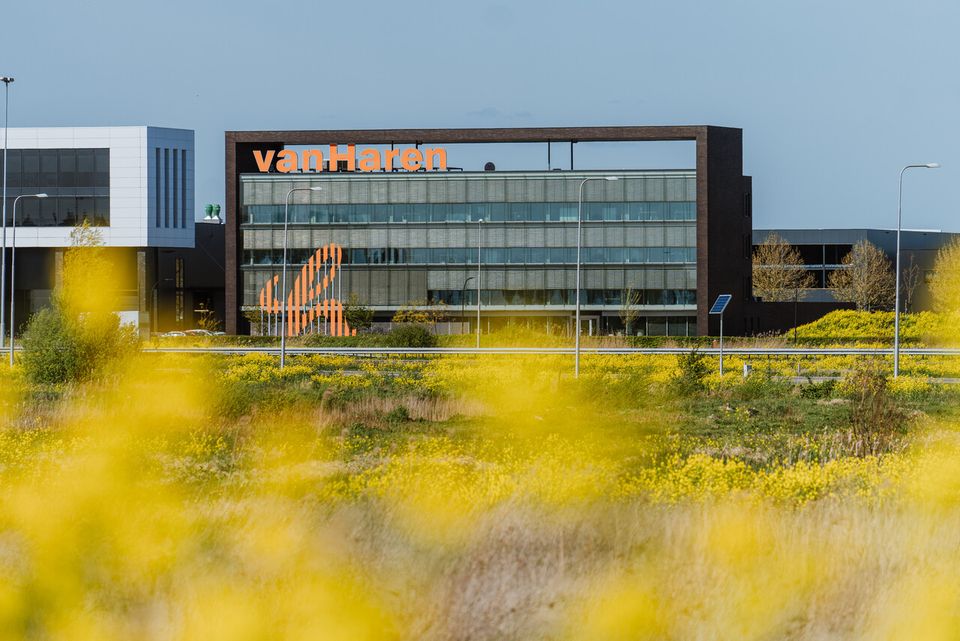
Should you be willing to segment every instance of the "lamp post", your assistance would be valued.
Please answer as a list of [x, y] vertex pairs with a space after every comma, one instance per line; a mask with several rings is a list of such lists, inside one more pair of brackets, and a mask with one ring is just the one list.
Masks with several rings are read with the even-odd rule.
[[6, 213], [7, 199], [7, 182], [8, 164], [7, 160], [8, 130], [9, 85], [15, 81], [13, 77], [1, 76], [0, 80], [5, 84], [5, 102], [3, 168], [2, 187], [2, 249], [0, 249], [0, 349], [5, 341], [5, 321], [4, 306], [6, 298], [5, 292], [6, 280], [6, 235], [7, 217]]
[[940, 167], [940, 163], [925, 163], [921, 164], [911, 164], [906, 166], [901, 170], [899, 178], [898, 203], [898, 213], [896, 243], [895, 272], [895, 326], [894, 349], [894, 378], [898, 377], [899, 373], [900, 347], [899, 333], [900, 309], [900, 282], [901, 278], [900, 269], [901, 241], [902, 199], [903, 176], [908, 169], [917, 168], [935, 169]]
[[474, 276], [468, 276], [464, 281], [461, 291], [461, 325], [465, 317], [465, 292], [467, 284], [470, 280], [474, 280]]
[[579, 378], [580, 362], [580, 303], [581, 261], [582, 215], [583, 191], [584, 186], [587, 182], [595, 180], [615, 181], [619, 180], [617, 176], [602, 176], [598, 177], [590, 177], [582, 180], [579, 185], [577, 231], [576, 276], [575, 315], [575, 378]]
[[16, 208], [18, 201], [22, 198], [36, 198], [40, 199], [47, 198], [47, 193], [40, 193], [36, 194], [28, 194], [17, 196], [14, 200], [12, 211], [12, 231], [11, 254], [11, 270], [10, 313], [9, 311], [10, 327], [9, 360], [10, 367], [12, 368], [14, 364], [14, 341], [15, 327], [14, 323], [15, 303], [15, 262], [16, 240]]
[[294, 187], [287, 192], [285, 200], [285, 208], [283, 234], [282, 276], [280, 296], [281, 296], [281, 337], [280, 370], [285, 367], [286, 330], [287, 316], [289, 312], [287, 304], [287, 290], [286, 285], [287, 263], [288, 227], [289, 219], [289, 204], [291, 195], [295, 192], [302, 191], [321, 191], [322, 187]]
[[477, 282], [477, 317], [476, 346], [478, 350], [480, 347], [481, 328], [480, 324], [481, 308], [481, 267], [482, 261], [481, 257], [482, 239], [482, 228], [483, 218], [477, 220], [478, 232], [478, 251], [477, 274], [476, 278]]

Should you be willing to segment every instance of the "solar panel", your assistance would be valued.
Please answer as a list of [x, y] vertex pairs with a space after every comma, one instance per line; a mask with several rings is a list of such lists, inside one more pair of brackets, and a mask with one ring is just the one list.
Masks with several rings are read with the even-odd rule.
[[722, 314], [728, 304], [732, 298], [732, 295], [728, 294], [720, 294], [713, 305], [709, 311], [709, 314], [713, 315], [718, 314]]

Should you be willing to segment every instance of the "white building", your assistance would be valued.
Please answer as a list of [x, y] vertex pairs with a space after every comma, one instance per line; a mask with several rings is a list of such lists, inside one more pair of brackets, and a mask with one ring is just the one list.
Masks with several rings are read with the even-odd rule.
[[[130, 274], [123, 288], [121, 315], [147, 332], [156, 316], [160, 250], [193, 249], [195, 241], [194, 166], [194, 132], [190, 130], [139, 126], [122, 127], [10, 128], [7, 149], [7, 241], [5, 247], [8, 259], [14, 238], [10, 228], [14, 216], [13, 205], [16, 196], [45, 193], [47, 198], [20, 198], [16, 208], [17, 273], [14, 289], [18, 301], [16, 323], [18, 330], [34, 311], [46, 304], [58, 279], [61, 251], [69, 246], [71, 230], [85, 219], [99, 229], [103, 241], [125, 263], [122, 271]], [[0, 146], [5, 142], [0, 128]]]

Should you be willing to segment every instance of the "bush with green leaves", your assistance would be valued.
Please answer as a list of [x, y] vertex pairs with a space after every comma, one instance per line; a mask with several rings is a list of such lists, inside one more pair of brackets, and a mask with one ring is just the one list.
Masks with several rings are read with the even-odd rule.
[[414, 348], [431, 348], [437, 346], [437, 336], [431, 332], [429, 328], [421, 324], [408, 324], [404, 323], [394, 327], [388, 335], [388, 342], [391, 347]]
[[671, 379], [671, 385], [680, 395], [690, 395], [705, 389], [705, 379], [710, 371], [703, 354], [695, 349], [677, 356], [677, 370]]
[[25, 374], [30, 381], [39, 384], [57, 384], [83, 380], [103, 374], [109, 364], [133, 352], [138, 347], [138, 338], [134, 329], [129, 326], [121, 326], [117, 314], [87, 314], [73, 319], [56, 300], [52, 307], [40, 310], [30, 319], [22, 340], [23, 349], [21, 359]]

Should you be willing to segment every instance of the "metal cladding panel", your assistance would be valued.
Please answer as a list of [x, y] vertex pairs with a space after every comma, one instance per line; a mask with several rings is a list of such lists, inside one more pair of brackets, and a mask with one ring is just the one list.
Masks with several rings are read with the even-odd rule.
[[564, 228], [559, 227], [551, 227], [544, 230], [545, 234], [545, 246], [550, 247], [562, 247], [566, 245], [565, 236], [566, 236]]
[[565, 184], [568, 181], [550, 180], [544, 180], [544, 200], [547, 202], [560, 202], [567, 201], [567, 188]]
[[388, 246], [388, 230], [381, 228], [368, 229], [367, 243], [366, 241], [365, 246], [373, 248], [382, 248]]
[[409, 284], [410, 276], [410, 272], [403, 270], [389, 270], [387, 273], [387, 278], [389, 285], [389, 293], [388, 304], [397, 305], [402, 305], [416, 299], [410, 296], [410, 288]]
[[672, 225], [665, 227], [665, 238], [664, 245], [668, 247], [683, 247], [686, 236], [684, 227]]
[[542, 269], [529, 269], [524, 272], [523, 287], [526, 289], [541, 289], [545, 288], [546, 278], [546, 270]]
[[673, 202], [686, 200], [686, 190], [685, 179], [681, 177], [670, 177], [665, 179], [665, 200]]
[[480, 181], [480, 182], [484, 183], [484, 202], [504, 202], [506, 195], [506, 179], [500, 178], [496, 178], [494, 179], [488, 179]]
[[388, 233], [390, 247], [398, 247], [403, 248], [417, 246], [410, 243], [410, 234], [411, 230], [409, 228], [401, 227], [399, 228], [391, 228]]
[[427, 202], [427, 184], [425, 180], [409, 180], [410, 186], [409, 192], [410, 202], [415, 203], [423, 203]]
[[645, 226], [644, 230], [645, 234], [645, 245], [655, 247], [664, 246], [664, 228], [661, 226], [650, 226]]
[[483, 283], [482, 287], [485, 289], [505, 289], [506, 277], [504, 269], [493, 268], [489, 269], [483, 268], [482, 273]]
[[645, 245], [645, 233], [643, 227], [633, 226], [629, 226], [624, 229], [623, 235], [624, 239], [624, 245], [627, 247], [641, 247]]
[[621, 225], [609, 224], [604, 226], [604, 246], [611, 247], [620, 247], [624, 246], [627, 228]]
[[661, 289], [665, 288], [665, 278], [664, 269], [650, 269], [644, 270], [644, 287], [647, 289]]
[[388, 180], [388, 202], [393, 203], [411, 203], [410, 196], [409, 182], [401, 180]]
[[294, 229], [289, 231], [289, 247], [296, 248], [302, 248], [311, 249], [312, 244], [311, 230], [307, 229]]
[[689, 177], [685, 178], [686, 200], [689, 201], [696, 201], [697, 196], [696, 191], [696, 177]]
[[470, 248], [471, 246], [468, 242], [468, 233], [466, 227], [452, 227], [447, 229], [445, 237], [448, 246], [453, 247], [465, 247]]
[[445, 203], [449, 202], [448, 191], [448, 183], [445, 181], [424, 181], [426, 188], [426, 202], [433, 203]]
[[525, 280], [525, 272], [521, 269], [508, 269], [506, 272], [506, 289], [517, 290], [524, 288]]
[[670, 269], [665, 270], [665, 277], [666, 289], [684, 289], [686, 285], [686, 274], [684, 270]]
[[433, 290], [454, 289], [449, 286], [450, 277], [449, 279], [450, 272], [432, 270], [427, 273], [427, 286], [428, 290]]
[[370, 277], [370, 300], [378, 302], [386, 301], [390, 301], [389, 272], [385, 269], [368, 269]]
[[485, 193], [485, 186], [484, 182], [473, 180], [465, 180], [466, 188], [466, 198], [467, 202], [482, 202], [486, 200]]
[[665, 179], [661, 177], [649, 177], [645, 179], [645, 193], [644, 200], [651, 201], [657, 202], [665, 200]]
[[695, 225], [691, 225], [685, 228], [685, 245], [687, 246], [696, 247], [696, 229]]
[[644, 285], [647, 281], [647, 271], [644, 269], [627, 269], [623, 271], [623, 287], [633, 289], [643, 289]]
[[451, 179], [443, 182], [446, 184], [447, 196], [449, 202], [467, 202], [467, 181], [464, 179]]
[[535, 226], [526, 227], [525, 233], [526, 241], [526, 245], [530, 247], [545, 247], [545, 231], [543, 227]]
[[545, 287], [548, 289], [561, 289], [566, 288], [565, 270], [561, 269], [552, 269], [550, 270], [546, 270], [545, 275]]
[[369, 181], [369, 202], [372, 204], [384, 204], [389, 202], [389, 180], [379, 179]]
[[365, 204], [371, 202], [371, 181], [353, 180], [347, 181], [349, 192], [348, 202], [352, 204]]
[[486, 247], [500, 247], [505, 246], [506, 240], [506, 231], [504, 227], [500, 226], [483, 226], [482, 245]]
[[504, 246], [509, 247], [527, 247], [528, 245], [525, 238], [524, 228], [520, 227], [512, 227], [506, 229]]
[[[348, 246], [351, 248], [368, 246], [369, 230], [362, 227], [351, 227], [350, 229]], [[318, 248], [322, 243], [322, 230], [315, 230], [314, 236], [315, 240], [315, 244]]]
[[606, 271], [606, 283], [605, 287], [608, 289], [623, 289], [625, 285], [624, 271], [620, 269], [610, 269]]
[[417, 227], [409, 229], [409, 241], [411, 247], [424, 247], [428, 246], [427, 243], [428, 229], [423, 227]]
[[630, 201], [643, 201], [645, 197], [645, 185], [648, 179], [644, 178], [631, 178], [623, 181], [624, 193], [625, 200]]
[[696, 289], [697, 282], [696, 281], [696, 269], [688, 269], [684, 270], [685, 280], [685, 289]]
[[583, 246], [588, 247], [601, 247], [604, 243], [604, 228], [601, 226], [584, 226], [582, 230], [583, 234]]
[[526, 184], [529, 181], [521, 180], [505, 180], [505, 187], [506, 199], [511, 202], [523, 202], [527, 201]]
[[583, 269], [583, 288], [588, 289], [602, 289], [605, 287], [604, 278], [604, 270], [600, 269]]
[[546, 184], [546, 179], [529, 179], [524, 181], [526, 188], [526, 192], [524, 196], [527, 202], [542, 202], [545, 200]]

